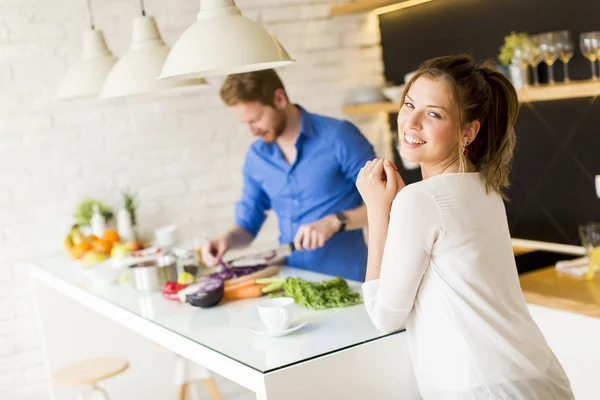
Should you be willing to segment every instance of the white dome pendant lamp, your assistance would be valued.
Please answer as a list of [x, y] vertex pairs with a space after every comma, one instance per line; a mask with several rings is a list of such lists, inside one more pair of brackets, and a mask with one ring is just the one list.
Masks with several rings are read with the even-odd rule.
[[102, 31], [95, 29], [92, 14], [90, 0], [87, 0], [87, 7], [89, 19], [90, 29], [85, 31], [83, 35], [83, 40], [82, 57], [67, 72], [60, 85], [56, 95], [57, 99], [71, 99], [89, 97], [96, 97], [99, 93], [104, 83], [106, 78], [116, 61], [117, 61], [108, 48]]
[[164, 81], [157, 79], [159, 75], [170, 50], [165, 44], [161, 37], [154, 18], [146, 15], [143, 0], [140, 0], [141, 16], [134, 19], [132, 29], [132, 41], [129, 51], [114, 65], [103, 86], [100, 97], [104, 99], [155, 93], [176, 89], [191, 89], [206, 85], [206, 81], [202, 78]]
[[278, 40], [259, 24], [243, 16], [233, 0], [201, 0], [197, 21], [184, 32], [173, 47], [164, 65], [160, 78], [173, 78], [182, 79], [202, 76], [207, 77], [232, 74], [281, 67], [294, 62]]

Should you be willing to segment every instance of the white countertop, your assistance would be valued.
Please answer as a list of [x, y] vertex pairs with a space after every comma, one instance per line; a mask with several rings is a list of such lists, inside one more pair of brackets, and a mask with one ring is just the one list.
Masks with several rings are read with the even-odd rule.
[[[143, 318], [260, 372], [264, 373], [386, 336], [373, 327], [363, 305], [318, 311], [296, 306], [297, 316], [308, 321], [307, 325], [288, 336], [272, 338], [251, 333], [250, 328], [259, 321], [255, 306], [262, 299], [247, 299], [220, 305], [209, 309], [203, 309], [165, 299], [160, 293], [141, 294], [126, 285], [93, 286], [81, 272], [83, 268], [80, 264], [61, 255], [35, 263], [32, 271], [38, 279], [50, 283], [67, 284], [80, 290], [70, 291], [72, 297], [93, 295], [96, 299], [119, 307], [134, 316]], [[308, 280], [317, 281], [332, 278], [324, 275], [293, 268], [285, 267], [282, 272], [282, 276], [298, 276]], [[360, 291], [360, 282], [348, 282], [354, 290]]]

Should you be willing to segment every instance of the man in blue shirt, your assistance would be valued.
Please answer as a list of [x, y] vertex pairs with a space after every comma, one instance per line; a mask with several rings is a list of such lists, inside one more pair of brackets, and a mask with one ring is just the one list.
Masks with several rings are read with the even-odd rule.
[[348, 122], [313, 114], [290, 102], [280, 79], [273, 69], [228, 76], [221, 87], [221, 98], [239, 121], [246, 125], [256, 140], [248, 150], [243, 168], [243, 193], [235, 208], [236, 224], [220, 238], [207, 242], [202, 249], [203, 261], [209, 265], [215, 265], [228, 250], [247, 246], [252, 242], [266, 219], [266, 212], [271, 209], [276, 213], [280, 232], [279, 243], [294, 242], [297, 250], [288, 257], [286, 265], [359, 281], [364, 280], [367, 258], [367, 250], [362, 230], [367, 222], [366, 208], [355, 186], [355, 182], [359, 172], [366, 162], [375, 158], [373, 147], [355, 126]]

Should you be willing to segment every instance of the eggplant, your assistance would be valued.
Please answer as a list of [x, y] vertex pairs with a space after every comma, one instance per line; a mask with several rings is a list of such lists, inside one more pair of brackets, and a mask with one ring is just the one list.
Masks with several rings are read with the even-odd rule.
[[208, 278], [190, 285], [182, 291], [185, 294], [187, 302], [194, 306], [205, 308], [212, 307], [218, 304], [222, 299], [224, 295], [224, 284], [223, 280], [216, 278]]

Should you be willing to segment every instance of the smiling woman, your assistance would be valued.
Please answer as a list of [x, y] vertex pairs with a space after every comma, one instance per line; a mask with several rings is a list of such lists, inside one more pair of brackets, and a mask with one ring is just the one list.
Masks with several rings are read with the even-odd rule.
[[[471, 67], [468, 56], [459, 61], [450, 57], [443, 57], [425, 62], [407, 84], [402, 100], [398, 120], [400, 151], [402, 158], [421, 163], [424, 179], [442, 172], [458, 160], [460, 172], [480, 171], [488, 192], [508, 188], [508, 179], [516, 138], [514, 130], [509, 128], [515, 125], [518, 112], [518, 97], [508, 79], [490, 65], [484, 64], [471, 74], [465, 73]], [[420, 136], [427, 131], [433, 142], [427, 143], [428, 138]], [[499, 116], [504, 114], [505, 118], [490, 118], [491, 112]], [[451, 74], [443, 72], [449, 69], [456, 71]]]
[[520, 288], [501, 191], [508, 185], [508, 174], [515, 141], [514, 124], [519, 110], [516, 92], [506, 77], [487, 66], [478, 66], [469, 56], [452, 56], [427, 60], [407, 85], [398, 119], [400, 150], [402, 158], [421, 163], [423, 181], [406, 186], [398, 172], [389, 161], [376, 160], [368, 162], [358, 175], [357, 186], [367, 207], [369, 231], [368, 262], [366, 282], [363, 286], [365, 306], [373, 324], [382, 331], [392, 331], [406, 325], [414, 368], [422, 397], [427, 400], [518, 399], [573, 400], [569, 381], [561, 366], [529, 312]]

